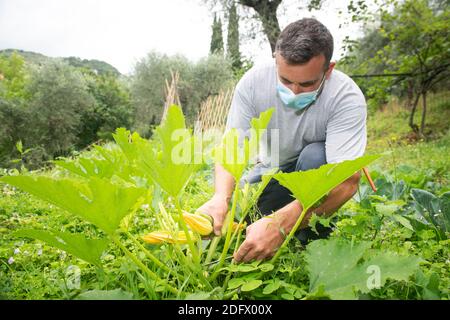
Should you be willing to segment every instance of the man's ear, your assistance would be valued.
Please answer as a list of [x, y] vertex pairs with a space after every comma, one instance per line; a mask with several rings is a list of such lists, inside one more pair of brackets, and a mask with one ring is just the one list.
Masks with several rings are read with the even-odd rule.
[[329, 65], [329, 67], [327, 71], [326, 72], [326, 78], [328, 79], [330, 77], [331, 73], [333, 70], [336, 64], [336, 62], [330, 62]]

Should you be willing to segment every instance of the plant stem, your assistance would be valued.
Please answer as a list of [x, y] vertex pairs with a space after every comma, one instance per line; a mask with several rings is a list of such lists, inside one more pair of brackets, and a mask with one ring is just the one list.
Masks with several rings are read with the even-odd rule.
[[211, 242], [206, 258], [204, 262], [205, 264], [209, 264], [211, 261], [214, 253], [216, 249], [218, 244], [220, 241], [221, 237], [214, 237]]
[[377, 236], [379, 231], [381, 230], [382, 224], [383, 221], [385, 216], [382, 216], [380, 219], [380, 227], [376, 229], [374, 235], [372, 237], [371, 241], [374, 241], [376, 237]]
[[211, 277], [212, 281], [213, 280], [218, 276], [219, 271], [223, 264], [225, 260], [230, 244], [232, 229], [232, 227], [236, 210], [238, 195], [239, 190], [238, 189], [239, 185], [236, 183], [233, 196], [233, 200], [232, 207], [228, 223], [227, 232], [224, 247], [215, 271]]
[[[229, 281], [231, 277], [232, 273], [229, 271], [223, 284], [223, 291], [225, 291], [227, 287]], [[234, 263], [234, 259], [231, 263], [232, 266]]]
[[[244, 221], [247, 216], [252, 208], [254, 207], [262, 193], [268, 184], [270, 180], [271, 179], [267, 179], [266, 182], [262, 182], [254, 196], [248, 201], [250, 202], [248, 205], [242, 213], [242, 216], [239, 222], [239, 225], [243, 224]], [[232, 243], [236, 235], [238, 233], [235, 231], [232, 236], [231, 241]], [[239, 239], [238, 237], [237, 243], [239, 243]]]
[[178, 197], [175, 197], [175, 204], [179, 214], [179, 221], [178, 221], [186, 235], [187, 240], [194, 262], [198, 265], [200, 265], [200, 259], [197, 250], [193, 241], [190, 236], [187, 226], [183, 218], [182, 211], [179, 199]]
[[227, 300], [231, 298], [234, 294], [238, 292], [238, 289], [235, 289], [229, 292], [229, 293], [224, 295], [223, 298], [223, 300]]
[[[236, 252], [239, 247], [241, 235], [242, 235], [242, 230], [239, 230], [238, 228], [238, 237], [235, 245], [234, 252]], [[224, 282], [223, 286], [223, 290], [225, 291], [227, 287], [228, 283], [232, 273], [231, 274], [230, 270]], [[231, 265], [233, 265], [235, 263], [234, 260], [232, 260]]]
[[132, 253], [124, 246], [116, 236], [111, 236], [112, 240], [133, 262], [145, 272], [149, 275], [148, 276], [160, 284], [167, 288], [167, 290], [176, 295], [178, 295], [179, 291], [164, 281], [156, 274], [147, 267]]
[[[174, 244], [173, 247], [174, 247], [176, 252], [181, 259], [181, 266], [186, 266], [187, 270], [184, 271], [187, 275], [189, 278], [192, 274], [196, 274], [205, 285], [212, 288], [210, 284], [203, 274], [202, 270], [199, 266], [194, 264], [191, 260], [186, 257], [179, 246], [179, 244]], [[190, 278], [190, 282], [195, 285], [198, 284], [198, 279], [194, 278]]]
[[240, 245], [241, 238], [243, 231], [244, 230], [239, 230], [238, 234], [237, 238], [238, 237], [236, 241], [235, 248], [233, 253], [236, 252]]
[[102, 288], [106, 290], [108, 290], [105, 273], [103, 269], [103, 268], [96, 266], [96, 270], [97, 278], [101, 280], [98, 282], [102, 283]]
[[[203, 284], [208, 287], [212, 290], [212, 286], [203, 273], [203, 269], [201, 268], [200, 264], [194, 264], [192, 260], [187, 257], [183, 252], [179, 243], [173, 243], [172, 247], [175, 251], [175, 253], [181, 261], [180, 266], [185, 267], [184, 271], [187, 275], [189, 280], [192, 284], [197, 285], [199, 279]], [[198, 277], [193, 279], [191, 276], [192, 274], [196, 274]]]
[[134, 244], [138, 246], [138, 248], [142, 250], [151, 261], [152, 261], [159, 267], [170, 273], [172, 272], [172, 271], [149, 251], [131, 234], [128, 232], [126, 232], [127, 236], [132, 240]]
[[391, 150], [393, 165], [394, 177], [396, 184], [398, 181], [397, 172], [397, 168], [395, 155], [395, 151], [390, 141], [388, 143]]
[[[243, 230], [240, 230], [240, 226], [242, 225], [245, 218], [245, 215], [243, 215], [243, 216], [240, 221], [239, 221], [237, 230], [234, 231], [231, 238], [230, 242], [233, 243], [234, 238], [238, 235], [238, 239], [236, 245], [238, 248], [238, 244], [240, 240], [240, 236], [241, 236]], [[236, 249], [235, 250], [236, 252]]]
[[[174, 243], [172, 247], [174, 248], [176, 254], [181, 261], [181, 266], [188, 267], [184, 271], [188, 276], [188, 281], [195, 285], [198, 284], [198, 279], [207, 287], [212, 289], [211, 285], [208, 281], [203, 274], [199, 263], [192, 263], [196, 262], [188, 258], [183, 252], [179, 244]], [[183, 228], [187, 238], [189, 247], [194, 259], [196, 256], [196, 248], [193, 242], [188, 231], [187, 227], [182, 218], [182, 213], [180, 204], [177, 198], [175, 203], [179, 213], [179, 224]], [[197, 280], [189, 276], [193, 273], [198, 276]], [[177, 276], [179, 277], [181, 276], [181, 280], [186, 279], [185, 277], [176, 272]], [[198, 257], [196, 261], [199, 261]]]
[[301, 223], [306, 213], [309, 208], [304, 208], [300, 216], [297, 220], [294, 226], [290, 232], [288, 236], [280, 247], [275, 255], [270, 261], [271, 264], [274, 264], [279, 257], [282, 251], [286, 246], [294, 235]]

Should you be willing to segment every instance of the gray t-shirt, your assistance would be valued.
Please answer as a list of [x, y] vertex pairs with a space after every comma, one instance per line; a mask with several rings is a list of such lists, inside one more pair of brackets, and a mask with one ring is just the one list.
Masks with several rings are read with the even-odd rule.
[[262, 141], [259, 159], [260, 163], [256, 165], [252, 174], [261, 174], [272, 167], [281, 166], [296, 160], [304, 147], [313, 142], [325, 142], [326, 155], [327, 163], [335, 163], [354, 159], [363, 155], [366, 147], [366, 125], [367, 107], [363, 93], [350, 77], [337, 70], [333, 70], [329, 79], [325, 80], [322, 92], [314, 104], [305, 110], [299, 111], [286, 107], [278, 96], [277, 89], [277, 75], [275, 59], [271, 60], [251, 68], [241, 79], [236, 86], [230, 110], [227, 119], [226, 130], [233, 128], [241, 129], [248, 133], [251, 118], [258, 117], [260, 113], [272, 107], [276, 107], [267, 129], [267, 138]]

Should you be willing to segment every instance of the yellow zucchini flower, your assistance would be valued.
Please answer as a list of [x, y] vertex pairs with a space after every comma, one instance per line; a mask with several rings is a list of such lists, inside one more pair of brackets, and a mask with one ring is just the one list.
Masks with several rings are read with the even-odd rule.
[[210, 235], [213, 231], [213, 221], [211, 216], [204, 214], [200, 213], [192, 214], [185, 211], [183, 211], [183, 218], [187, 225], [194, 231], [198, 232], [200, 235], [205, 236]]

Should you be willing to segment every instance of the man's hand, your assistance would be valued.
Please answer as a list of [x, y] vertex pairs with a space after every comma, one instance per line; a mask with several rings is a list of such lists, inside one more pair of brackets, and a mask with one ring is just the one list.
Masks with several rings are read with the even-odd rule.
[[261, 260], [269, 258], [273, 256], [278, 248], [280, 247], [284, 240], [284, 236], [280, 230], [280, 225], [274, 217], [264, 217], [251, 224], [246, 230], [246, 240], [241, 245], [238, 250], [234, 255], [234, 260], [237, 262], [249, 262], [253, 260]]
[[196, 210], [199, 212], [210, 215], [213, 219], [214, 225], [214, 232], [216, 236], [220, 236], [223, 223], [227, 213], [228, 209], [228, 205], [229, 199], [225, 196], [223, 196], [216, 194], [213, 197]]

